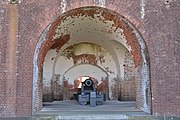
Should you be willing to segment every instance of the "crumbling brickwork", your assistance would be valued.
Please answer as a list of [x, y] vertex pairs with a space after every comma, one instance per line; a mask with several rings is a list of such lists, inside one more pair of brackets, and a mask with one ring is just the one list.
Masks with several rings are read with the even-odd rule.
[[[180, 115], [180, 39], [179, 35], [180, 31], [180, 23], [179, 21], [180, 17], [179, 13], [180, 9], [180, 0], [173, 0], [168, 2], [165, 0], [95, 0], [53, 0], [47, 1], [41, 0], [37, 1], [33, 0], [18, 0], [14, 5], [7, 0], [1, 0], [0, 3], [0, 116], [28, 116], [32, 115], [32, 102], [33, 98], [32, 94], [33, 90], [33, 61], [35, 49], [39, 39], [44, 30], [59, 16], [65, 12], [73, 9], [85, 6], [96, 6], [106, 8], [115, 11], [133, 23], [144, 39], [148, 50], [148, 58], [150, 62], [150, 80], [152, 107], [151, 109], [153, 114], [166, 115]], [[40, 72], [42, 69], [44, 58], [49, 48], [53, 43], [47, 41], [42, 47], [43, 50], [38, 58], [40, 65]], [[140, 59], [141, 59], [138, 53], [136, 56], [136, 51], [132, 51], [132, 53], [135, 63], [139, 63]], [[128, 41], [130, 45], [135, 47], [132, 49], [139, 51], [139, 46], [133, 42]], [[134, 38], [132, 35], [128, 35], [130, 40]], [[126, 33], [129, 33], [128, 29]], [[42, 93], [42, 91], [38, 93]]]

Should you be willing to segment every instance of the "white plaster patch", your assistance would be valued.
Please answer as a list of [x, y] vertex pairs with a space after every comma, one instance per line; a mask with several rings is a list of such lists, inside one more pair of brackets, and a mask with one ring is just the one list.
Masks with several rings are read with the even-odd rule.
[[39, 50], [41, 47], [43, 43], [46, 39], [45, 39], [47, 34], [50, 27], [50, 25], [49, 25], [42, 34], [36, 46], [34, 54], [33, 63], [33, 90], [32, 105], [32, 113], [33, 115], [36, 111], [36, 104], [39, 104], [36, 102], [38, 102], [37, 98], [39, 93], [38, 92], [38, 77], [39, 79], [38, 72], [39, 72], [38, 65], [38, 58]]
[[50, 81], [53, 76], [53, 65], [55, 61], [55, 58], [57, 54], [56, 50], [49, 50], [46, 55], [45, 58], [43, 66], [43, 85], [48, 86], [50, 86], [51, 82], [52, 81]]
[[140, 0], [141, 2], [140, 6], [141, 8], [141, 18], [144, 19], [145, 13], [145, 7], [146, 3], [145, 5], [146, 1], [147, 0]]
[[99, 0], [99, 5], [102, 7], [104, 7], [106, 3], [106, 0]]
[[67, 1], [65, 0], [63, 0], [61, 3], [62, 13], [66, 12]]
[[4, 11], [2, 4], [4, 3], [0, 2], [0, 32], [2, 29], [2, 25], [1, 25], [3, 20], [2, 13], [3, 15]]
[[78, 78], [78, 77], [85, 76], [89, 76], [97, 79], [99, 82], [100, 84], [100, 82], [103, 77], [106, 78], [107, 78], [108, 75], [102, 68], [95, 66], [87, 64], [84, 64], [80, 65], [74, 66], [70, 68], [66, 71], [65, 72], [63, 75], [63, 77], [67, 79], [71, 84], [74, 84], [74, 80]]
[[140, 81], [141, 79], [140, 83], [141, 81], [141, 90], [142, 96], [141, 96], [143, 99], [142, 98], [143, 102], [143, 107], [142, 109], [147, 112], [150, 113], [151, 109], [150, 111], [151, 108], [149, 107], [152, 105], [148, 105], [151, 103], [148, 104], [148, 102], [149, 100], [145, 97], [148, 96], [146, 92], [147, 86], [150, 86], [147, 84], [151, 84], [149, 82], [149, 77], [150, 73], [149, 72], [149, 68], [147, 60], [147, 56], [145, 52], [146, 47], [142, 37], [138, 34], [140, 33], [136, 33], [138, 32], [134, 30], [135, 31], [133, 31], [137, 38], [138, 42], [141, 47], [142, 64], [141, 68]]
[[22, 0], [19, 0], [18, 3], [21, 4], [22, 2]]

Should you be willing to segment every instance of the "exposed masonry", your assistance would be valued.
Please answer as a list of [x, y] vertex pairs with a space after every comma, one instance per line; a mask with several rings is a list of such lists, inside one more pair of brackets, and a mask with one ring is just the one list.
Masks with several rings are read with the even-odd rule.
[[32, 113], [34, 114], [37, 108], [35, 107], [39, 104], [37, 100], [37, 97], [39, 93], [38, 92], [38, 85], [39, 87], [38, 82], [39, 75], [38, 77], [39, 70], [38, 65], [38, 58], [39, 50], [41, 47], [43, 43], [46, 39], [46, 38], [50, 25], [49, 25], [42, 34], [36, 46], [35, 53], [34, 51], [33, 66], [33, 93], [32, 97], [33, 95], [32, 100]]
[[[73, 15], [65, 17], [62, 22], [60, 22], [56, 28], [55, 33], [53, 37], [53, 41], [57, 39], [63, 38], [61, 37], [63, 36], [70, 35], [70, 40], [67, 42], [70, 44], [75, 44], [70, 42], [73, 41], [81, 41], [78, 39], [82, 39], [86, 40], [88, 38], [92, 43], [92, 40], [99, 40], [99, 41], [104, 39], [104, 43], [105, 42], [108, 44], [106, 45], [103, 43], [100, 43], [100, 45], [106, 46], [111, 46], [110, 50], [114, 60], [116, 63], [116, 67], [117, 73], [115, 77], [109, 76], [110, 81], [112, 81], [114, 79], [122, 79], [120, 74], [121, 72], [119, 68], [121, 68], [117, 56], [115, 52], [111, 52], [115, 49], [112, 49], [111, 41], [109, 43], [109, 39], [110, 40], [120, 41], [130, 52], [131, 48], [130, 47], [126, 42], [123, 29], [117, 27], [114, 22], [113, 20], [108, 20], [104, 17], [103, 16], [103, 11], [100, 11], [100, 10], [94, 14], [90, 15], [91, 9], [87, 9], [89, 8], [85, 9], [84, 8], [84, 12], [88, 11], [87, 14], [85, 13], [81, 15], [81, 13], [77, 13], [77, 15]], [[113, 92], [110, 87], [109, 88], [110, 94], [109, 92], [110, 99], [114, 99], [112, 95], [112, 91]], [[111, 86], [113, 86], [114, 82], [110, 82], [109, 86]], [[81, 32], [82, 31], [83, 31], [83, 35]], [[121, 66], [123, 64], [122, 62]], [[80, 31], [80, 32], [76, 32], [79, 31]], [[87, 27], [88, 25], [88, 29]]]
[[[114, 61], [108, 51], [97, 45], [88, 43], [81, 43], [70, 46], [59, 56], [56, 55], [56, 50], [52, 50], [48, 51], [48, 52], [45, 59], [43, 70], [43, 84], [47, 91], [49, 91], [49, 87], [51, 87], [51, 81], [56, 74], [60, 75], [60, 80], [59, 84], [61, 85], [62, 84], [64, 79], [66, 79], [68, 83], [68, 84], [72, 84], [68, 86], [72, 87], [74, 84], [74, 80], [78, 78], [80, 76], [86, 76], [90, 75], [98, 80], [98, 88], [102, 81], [102, 78], [107, 78], [107, 76], [101, 73], [104, 73], [101, 71], [108, 73], [109, 78], [114, 78], [112, 79], [105, 79], [109, 81], [109, 83], [113, 82], [113, 86], [109, 86], [110, 90], [109, 89], [110, 93], [117, 93], [118, 89], [110, 89], [115, 85], [113, 80], [117, 80], [117, 72]], [[120, 69], [121, 73], [121, 80], [128, 80], [133, 79], [134, 74], [130, 73], [130, 71], [134, 72], [134, 63], [132, 59], [131, 60], [126, 59], [126, 66], [123, 66], [125, 57], [125, 54], [126, 50], [129, 54], [129, 57], [131, 57], [130, 53], [128, 51], [124, 46], [120, 44], [119, 46], [119, 44], [115, 46], [114, 47], [119, 50], [115, 52], [119, 58], [119, 62], [121, 66], [119, 69]], [[110, 95], [107, 92], [106, 96], [110, 96], [113, 100], [121, 99], [125, 100], [125, 98], [118, 98], [117, 94]], [[89, 69], [85, 69], [84, 67], [75, 67], [82, 64], [90, 64]], [[124, 69], [126, 69], [126, 78], [124, 78]], [[49, 92], [49, 99], [52, 95], [51, 91]], [[52, 66], [56, 67], [55, 68], [52, 73]], [[48, 100], [48, 96], [46, 94], [46, 101]], [[54, 62], [55, 58], [56, 60], [58, 57], [58, 61]], [[97, 70], [99, 67], [102, 71]], [[75, 91], [76, 90], [72, 90], [71, 92]], [[130, 100], [130, 97], [127, 99]], [[123, 95], [120, 97], [124, 97]], [[130, 65], [133, 64], [133, 66]], [[102, 88], [101, 91], [103, 91]], [[47, 94], [47, 92], [44, 93]]]
[[[147, 75], [150, 73], [144, 68], [149, 66], [149, 61], [151, 61], [149, 72], [150, 70], [151, 81], [147, 80], [146, 93], [152, 92], [152, 114], [156, 115], [180, 115], [180, 82], [179, 78], [180, 64], [180, 58], [179, 30], [180, 21], [178, 21], [180, 16], [176, 13], [179, 13], [179, 0], [106, 0], [104, 7], [113, 10], [118, 13], [129, 19], [131, 22], [139, 28], [138, 30], [142, 33], [143, 37], [146, 42], [148, 47], [149, 57], [145, 66], [142, 71], [147, 72]], [[64, 0], [52, 0], [48, 1], [42, 0], [36, 1], [38, 0], [15, 0], [18, 1], [22, 1], [21, 4], [12, 4], [17, 6], [18, 10], [18, 24], [19, 22], [18, 32], [21, 36], [16, 40], [19, 49], [18, 54], [14, 53], [18, 59], [13, 59], [18, 63], [17, 66], [18, 73], [17, 80], [18, 83], [16, 88], [11, 88], [11, 81], [7, 81], [9, 72], [14, 72], [15, 75], [17, 71], [10, 71], [6, 68], [12, 63], [9, 62], [7, 51], [10, 49], [8, 45], [14, 43], [9, 43], [8, 38], [10, 37], [9, 30], [10, 26], [9, 21], [10, 11], [9, 13], [10, 4], [9, 0], [1, 0], [0, 3], [0, 22], [1, 29], [0, 48], [1, 53], [0, 82], [1, 99], [0, 106], [0, 114], [9, 117], [11, 112], [18, 116], [28, 116], [32, 115], [32, 108], [31, 104], [32, 97], [31, 93], [32, 89], [33, 70], [32, 66], [33, 62], [34, 51], [39, 38], [47, 25], [56, 17], [61, 16], [62, 10], [66, 15], [66, 11], [76, 8], [86, 6], [100, 6], [99, 0], [66, 0], [66, 7], [62, 8], [61, 2]], [[144, 97], [140, 97], [150, 106], [151, 96]], [[12, 91], [17, 91], [16, 98], [12, 97], [12, 99], [9, 96]], [[47, 46], [52, 43], [48, 42], [42, 47], [45, 55]], [[152, 91], [148, 91], [150, 86], [149, 82], [151, 82], [151, 87]], [[36, 65], [38, 73], [41, 68]], [[143, 56], [141, 60], [141, 66], [143, 63]], [[41, 104], [35, 100], [38, 106]], [[63, 50], [67, 47], [64, 45], [62, 49]], [[42, 61], [35, 59], [38, 63]], [[141, 71], [138, 65], [137, 70]], [[146, 88], [139, 88], [139, 91]], [[39, 57], [43, 60], [43, 55]], [[14, 98], [16, 102], [11, 102]], [[16, 109], [11, 109], [13, 105]], [[133, 43], [130, 39], [129, 44]], [[112, 19], [113, 15], [108, 17]], [[132, 32], [125, 31], [129, 34]], [[147, 77], [147, 76], [143, 76], [139, 78]], [[133, 36], [132, 38], [128, 38], [134, 40]], [[41, 55], [41, 48], [39, 52]], [[142, 81], [139, 85], [144, 83]], [[9, 103], [6, 102], [8, 98]], [[135, 44], [139, 45], [136, 41]], [[145, 106], [144, 103], [141, 107]], [[141, 51], [135, 53], [141, 53]], [[43, 79], [39, 79], [38, 82]], [[10, 88], [6, 87], [10, 85]], [[137, 47], [136, 45], [133, 50]]]
[[132, 25], [129, 25], [133, 28], [134, 28], [134, 31], [133, 32], [136, 36], [138, 40], [138, 42], [141, 47], [142, 64], [140, 73], [141, 71], [140, 81], [142, 86], [140, 87], [141, 89], [142, 94], [143, 98], [143, 104], [144, 104], [142, 109], [147, 112], [150, 113], [151, 107], [150, 109], [151, 103], [148, 102], [151, 100], [148, 100], [152, 98], [147, 98], [147, 94], [146, 91], [148, 90], [149, 93], [150, 88], [148, 88], [148, 86], [150, 87], [149, 76], [150, 78], [149, 68], [149, 64], [147, 55], [148, 53], [147, 54], [147, 49], [146, 47], [143, 39], [142, 36], [141, 37], [139, 33], [138, 33]]
[[[128, 26], [121, 24], [123, 23], [127, 20], [122, 18], [124, 17], [111, 17], [115, 14], [111, 11], [110, 13], [110, 10], [108, 14], [108, 12], [103, 12], [102, 16], [106, 19], [102, 19], [106, 24], [110, 23], [105, 21], [115, 22], [114, 23], [110, 28], [112, 29], [110, 30], [109, 30], [105, 28], [105, 32], [104, 30], [100, 31], [104, 34], [107, 33], [107, 35], [111, 35], [113, 33], [117, 33], [115, 34], [113, 39], [120, 40], [120, 43], [124, 45], [131, 53], [132, 54], [135, 61], [135, 65], [138, 66], [140, 63], [141, 56], [139, 54], [135, 54], [140, 52], [140, 48], [136, 44], [137, 40], [135, 38], [133, 34], [128, 34], [129, 30], [131, 31], [131, 27], [130, 29]], [[70, 34], [69, 28], [67, 29], [65, 25], [64, 29], [65, 27], [65, 32], [58, 32], [58, 29], [62, 27], [59, 27], [57, 30], [56, 26], [59, 26], [59, 24], [72, 16], [77, 17], [79, 17], [79, 11], [80, 13], [81, 11], [81, 15], [80, 16], [84, 16], [84, 15], [88, 17], [88, 16], [93, 18], [90, 19], [97, 17], [94, 15], [97, 15], [102, 12], [97, 9], [93, 10], [88, 8], [86, 9], [78, 11], [76, 8], [73, 13], [72, 11], [67, 13], [63, 16], [60, 18], [59, 18], [57, 22], [53, 24], [53, 27], [51, 29], [55, 29], [57, 33], [55, 35], [52, 31], [51, 34], [54, 34], [52, 38], [52, 35], [48, 35], [51, 37], [47, 39], [52, 39], [56, 40], [56, 39], [60, 38], [61, 33], [62, 35], [72, 37], [70, 39], [74, 38]], [[123, 32], [124, 33], [128, 41], [126, 42], [127, 41], [122, 38], [125, 38], [121, 36], [124, 36], [121, 34], [119, 34]], [[124, 30], [124, 31], [121, 30], [121, 26]], [[101, 16], [99, 16], [100, 18], [99, 18], [101, 22], [101, 17]], [[130, 49], [134, 49], [133, 51]], [[86, 29], [85, 30], [88, 32]], [[51, 30], [53, 31], [55, 30]], [[69, 41], [68, 43], [70, 43]], [[126, 29], [127, 28], [129, 29]], [[120, 38], [122, 39], [119, 39]], [[132, 47], [134, 48], [131, 48]]]
[[123, 72], [124, 76], [124, 80], [127, 80], [134, 77], [135, 76], [135, 72], [134, 67], [135, 69], [134, 62], [130, 53], [128, 52], [130, 51], [125, 51], [125, 56], [124, 63], [123, 67], [124, 65], [124, 74]]
[[[115, 36], [119, 41], [119, 37], [116, 37], [120, 35], [120, 40], [123, 45], [133, 54], [133, 57], [135, 61], [136, 67], [140, 68], [140, 78], [138, 79], [140, 83], [139, 87], [140, 91], [138, 91], [140, 95], [141, 99], [136, 101], [139, 102], [140, 106], [139, 107], [143, 110], [147, 112], [149, 112], [150, 107], [148, 107], [149, 105], [147, 101], [148, 101], [146, 96], [148, 96], [146, 92], [148, 82], [149, 78], [149, 69], [147, 63], [147, 54], [144, 50], [146, 49], [145, 46], [143, 39], [134, 27], [130, 24], [128, 22], [125, 18], [118, 18], [122, 21], [117, 22], [116, 18], [112, 18], [115, 14], [107, 10], [105, 13], [105, 9], [102, 15], [102, 12], [98, 11], [99, 14], [93, 14], [94, 10], [91, 8], [82, 8], [90, 11], [87, 11], [81, 10], [81, 17], [79, 16], [80, 18], [94, 20], [94, 18], [101, 20], [106, 23], [105, 26], [109, 23], [112, 27], [111, 26], [109, 31], [109, 27], [107, 27], [104, 32], [104, 28], [101, 32], [105, 35], [111, 35], [112, 37], [112, 33], [116, 33]], [[60, 19], [60, 23], [56, 21], [56, 25], [55, 26], [53, 22], [52, 24], [54, 29], [50, 28], [49, 30], [51, 34], [48, 36], [50, 40], [56, 41], [63, 36], [68, 38], [68, 44], [74, 44], [73, 41], [74, 41], [72, 35], [72, 30], [70, 26], [72, 24], [67, 25], [62, 23]], [[34, 59], [34, 67], [34, 74], [36, 74], [34, 78], [34, 82], [35, 86], [33, 89], [33, 99], [35, 99], [34, 97], [39, 94], [36, 87], [38, 87], [37, 83], [38, 83], [37, 79], [39, 78], [38, 75], [38, 69], [37, 65], [38, 53], [43, 41], [45, 42], [45, 37], [49, 29], [46, 29], [46, 30], [43, 34], [36, 48]], [[66, 19], [70, 19], [73, 16], [74, 19], [76, 19], [78, 14], [78, 10], [74, 10], [76, 11], [75, 13], [69, 12], [75, 15], [67, 15], [70, 13], [66, 13], [67, 16], [62, 17], [64, 22]], [[65, 49], [67, 46], [67, 41], [61, 45], [60, 48], [63, 46]], [[33, 100], [33, 105], [36, 105], [38, 102], [37, 100]], [[33, 111], [36, 111], [35, 107], [33, 106]], [[136, 48], [140, 46], [140, 51]], [[55, 28], [55, 35], [54, 33], [52, 34], [52, 31], [54, 31]], [[122, 23], [126, 23], [124, 27]], [[63, 33], [62, 31], [62, 26], [64, 29]], [[95, 30], [89, 30], [92, 32]], [[126, 37], [121, 37], [124, 35]], [[112, 44], [107, 43], [110, 45]], [[88, 38], [87, 35], [86, 38]], [[72, 27], [75, 28], [77, 27]], [[129, 29], [130, 31], [127, 30]], [[134, 33], [133, 35], [131, 34]], [[40, 58], [43, 59], [45, 58]]]
[[[63, 21], [59, 23], [55, 31], [55, 33], [53, 37], [53, 40], [58, 39], [63, 35], [70, 35], [70, 38], [71, 42], [67, 42], [70, 44], [73, 44], [72, 41], [77, 41], [75, 40], [81, 41], [79, 40], [78, 36], [82, 36], [81, 33], [82, 30], [86, 36], [90, 36], [88, 37], [81, 37], [81, 39], [84, 38], [84, 39], [89, 38], [96, 39], [98, 38], [112, 40], [117, 40], [125, 46], [129, 51], [131, 50], [130, 46], [126, 44], [125, 35], [124, 37], [123, 31], [121, 28], [117, 28], [114, 24], [115, 24], [113, 21], [107, 20], [102, 16], [102, 11], [99, 11], [99, 13], [97, 13], [92, 16], [83, 15], [79, 14], [76, 16], [69, 16], [64, 19], [63, 20]], [[93, 34], [97, 36], [97, 38], [92, 38], [91, 34]], [[117, 60], [116, 61], [117, 69], [119, 68], [119, 64]], [[108, 48], [111, 43], [107, 41], [106, 41]], [[63, 49], [61, 50], [59, 50], [59, 54], [60, 54]], [[88, 24], [88, 28], [84, 27], [83, 25], [87, 26]], [[113, 49], [109, 48], [111, 49], [111, 53], [113, 53]], [[114, 59], [117, 59], [116, 56], [113, 56]], [[82, 21], [88, 21], [87, 23]], [[74, 38], [78, 38], [78, 39], [74, 39]], [[120, 71], [117, 72], [120, 73]], [[101, 37], [103, 36], [104, 38]], [[101, 42], [100, 45], [102, 44]], [[118, 75], [120, 78], [119, 74]]]
[[[6, 91], [5, 90], [0, 94], [3, 96], [0, 96], [0, 116], [4, 116], [2, 115], [6, 114], [7, 109], [5, 103], [6, 102], [5, 99], [2, 98], [6, 95]], [[0, 3], [0, 35], [2, 38], [3, 26], [4, 17], [3, 17], [5, 12], [4, 7], [4, 2], [5, 4], [4, 0], [1, 0]], [[4, 59], [6, 58], [2, 57], [4, 55], [2, 54], [6, 54], [2, 51], [4, 45], [3, 44], [3, 43], [0, 43], [0, 64], [4, 63]], [[1, 69], [3, 70], [5, 68], [0, 68]], [[4, 82], [6, 81], [1, 79], [0, 80], [2, 80]], [[0, 40], [2, 42], [4, 41], [2, 41]]]
[[[119, 37], [121, 38], [120, 41], [129, 51], [131, 50], [130, 46], [126, 44], [126, 42], [123, 29], [119, 28], [116, 28], [118, 27], [113, 24], [115, 24], [114, 21], [106, 20], [107, 19], [102, 16], [102, 11], [98, 11], [100, 12], [95, 14], [94, 15], [92, 20], [92, 16], [82, 15], [80, 13], [76, 16], [68, 16], [67, 18], [63, 19], [63, 22], [60, 22], [55, 31], [55, 35], [53, 36], [53, 40], [58, 39], [62, 36], [60, 35], [66, 35], [70, 34], [70, 38], [72, 35], [72, 34], [74, 27], [74, 25], [70, 25], [73, 24], [77, 25], [78, 21], [83, 20], [89, 21], [90, 22], [94, 25], [101, 25], [100, 28], [99, 27], [97, 31], [93, 26], [89, 24], [89, 26], [88, 30], [92, 32], [92, 31], [101, 32], [96, 34], [104, 34], [104, 33], [108, 35], [112, 35], [113, 33], [114, 39], [117, 39]], [[82, 28], [84, 30], [87, 32], [88, 32], [87, 30]], [[75, 26], [76, 27], [78, 27], [79, 26]], [[109, 36], [108, 36], [109, 38], [111, 37]], [[87, 22], [86, 24], [88, 24]]]

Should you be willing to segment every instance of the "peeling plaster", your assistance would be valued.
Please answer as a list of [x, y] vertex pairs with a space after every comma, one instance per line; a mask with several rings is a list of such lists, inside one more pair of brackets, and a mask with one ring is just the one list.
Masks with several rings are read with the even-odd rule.
[[[87, 76], [92, 77], [90, 78], [95, 78], [97, 82], [96, 81], [97, 85], [98, 86], [101, 84], [102, 84], [103, 81], [101, 80], [107, 80], [108, 82], [108, 74], [104, 69], [99, 66], [92, 65], [88, 64], [78, 64], [80, 65], [75, 65], [71, 67], [63, 73], [62, 78], [64, 78], [60, 81], [62, 81], [66, 80], [70, 85], [73, 85], [74, 84], [74, 80], [75, 80], [80, 77]], [[106, 92], [106, 96], [109, 96], [108, 92], [108, 88], [109, 86], [105, 89], [107, 90]], [[99, 87], [98, 87], [97, 87], [98, 90]], [[103, 91], [105, 90], [104, 88]]]
[[[115, 25], [116, 23], [112, 20], [107, 20], [102, 16], [103, 12], [102, 11], [98, 11], [96, 14], [92, 14], [92, 16], [87, 16], [90, 14], [82, 14], [80, 13], [66, 17], [60, 22], [59, 22], [57, 27], [56, 28], [55, 33], [53, 37], [53, 40], [58, 39], [63, 35], [70, 35], [70, 41], [68, 41], [68, 45], [73, 44], [72, 41], [79, 41], [84, 40], [91, 41], [93, 44], [93, 39], [97, 45], [97, 40], [101, 41], [105, 41], [102, 43], [99, 44], [101, 45], [110, 47], [112, 55], [114, 60], [115, 60], [117, 65], [117, 70], [120, 67], [118, 62], [117, 60], [117, 56], [113, 54], [115, 54], [115, 53], [114, 49], [111, 49], [114, 46], [109, 46], [111, 45], [111, 41], [108, 40], [115, 40], [121, 43], [130, 51], [131, 51], [131, 47], [127, 44], [125, 39], [124, 30], [120, 28]], [[118, 71], [118, 78], [120, 78], [120, 71]]]
[[140, 74], [141, 72], [140, 77], [141, 87], [141, 91], [143, 98], [143, 108], [141, 108], [142, 110], [148, 112], [146, 113], [150, 113], [151, 109], [150, 107], [152, 106], [150, 104], [152, 103], [148, 103], [149, 99], [152, 99], [150, 98], [146, 98], [146, 89], [148, 89], [147, 86], [151, 86], [148, 84], [150, 84], [149, 80], [150, 76], [149, 67], [148, 58], [146, 49], [147, 49], [143, 39], [141, 35], [140, 37], [140, 35], [132, 25], [129, 25], [133, 28], [134, 28], [133, 34], [134, 33], [136, 35], [138, 42], [141, 47], [140, 47], [141, 49], [142, 63]]
[[62, 13], [66, 12], [67, 2], [68, 1], [64, 0], [61, 2]]
[[3, 1], [0, 2], [0, 32], [2, 29], [2, 25], [1, 24], [3, 24], [3, 19], [5, 18], [2, 17], [4, 13], [3, 5]]
[[32, 114], [33, 114], [35, 113], [37, 108], [36, 109], [36, 104], [40, 104], [36, 102], [38, 102], [36, 99], [39, 93], [38, 92], [38, 88], [39, 90], [38, 85], [38, 80], [39, 76], [38, 75], [39, 71], [38, 66], [38, 57], [39, 51], [43, 43], [46, 39], [46, 37], [50, 27], [50, 25], [49, 25], [42, 34], [36, 46], [34, 54], [33, 63], [33, 93], [32, 97], [33, 95], [32, 100]]
[[[102, 14], [103, 14], [102, 11], [98, 11], [98, 12], [94, 14], [91, 16], [92, 15], [77, 13], [79, 14], [69, 16], [65, 18], [60, 22], [56, 28], [55, 33], [53, 37], [53, 41], [55, 39], [59, 39], [61, 35], [65, 35], [70, 34], [72, 40], [73, 39], [77, 39], [77, 36], [80, 34], [76, 35], [71, 33], [78, 33], [82, 34], [82, 30], [86, 36], [88, 35], [92, 36], [92, 34], [96, 34], [98, 36], [105, 36], [106, 39], [112, 39], [120, 41], [130, 52], [130, 46], [126, 44], [126, 42], [124, 34], [124, 30], [116, 26], [113, 20], [108, 20], [105, 18], [104, 18]], [[84, 37], [87, 38], [89, 37]], [[112, 37], [113, 35], [113, 39]]]
[[145, 13], [146, 0], [139, 0], [141, 1], [140, 5], [141, 9], [141, 19], [144, 19]]
[[[55, 74], [61, 74], [62, 76], [62, 71], [63, 71], [69, 68], [74, 65], [89, 64], [93, 65], [98, 66], [104, 69], [104, 71], [108, 73], [110, 77], [109, 78], [111, 79], [107, 79], [110, 81], [108, 82], [113, 82], [113, 79], [117, 77], [118, 75], [115, 62], [114, 61], [109, 53], [109, 52], [100, 46], [96, 45], [94, 45], [91, 43], [82, 43], [78, 44], [75, 44], [73, 49], [73, 47], [74, 46], [69, 46], [68, 52], [69, 50], [71, 51], [73, 50], [73, 56], [69, 55], [71, 56], [67, 58], [66, 56], [57, 56], [58, 60], [54, 65], [53, 75], [55, 71]], [[91, 60], [94, 59], [91, 57], [87, 59], [82, 59], [80, 57], [86, 55], [95, 55], [97, 59], [96, 60]], [[106, 59], [105, 61], [101, 63], [98, 56], [100, 55], [101, 57], [101, 55], [105, 57], [104, 59]], [[73, 59], [81, 60], [79, 61], [74, 63], [73, 64]], [[110, 96], [112, 100], [113, 98], [111, 93], [112, 93], [109, 89], [110, 93], [110, 94], [107, 95]], [[95, 63], [92, 61], [96, 61], [94, 62], [97, 63], [99, 64], [94, 64]], [[78, 57], [76, 58], [72, 57], [74, 56]], [[94, 74], [95, 74], [99, 75], [95, 72]], [[87, 61], [84, 63], [84, 60]], [[62, 53], [62, 55], [66, 55], [64, 54]], [[63, 58], [66, 57], [66, 59]], [[77, 72], [79, 70], [78, 68]], [[91, 70], [90, 68], [89, 71]], [[113, 84], [108, 84], [111, 85]], [[89, 60], [90, 58], [90, 62]], [[95, 48], [97, 49], [94, 49]]]
[[[140, 84], [144, 84], [141, 86], [139, 86], [141, 90], [139, 94], [141, 94], [140, 98], [142, 98], [143, 103], [142, 110], [148, 112], [150, 111], [148, 107], [149, 106], [150, 107], [147, 101], [148, 101], [146, 97], [146, 92], [147, 85], [149, 81], [149, 67], [147, 64], [147, 55], [146, 51], [145, 44], [142, 37], [140, 35], [134, 26], [129, 23], [128, 20], [122, 17], [113, 17], [117, 14], [115, 14], [109, 11], [103, 12], [104, 13], [99, 15], [101, 16], [95, 16], [98, 15], [96, 12], [101, 13], [101, 12], [95, 10], [91, 8], [84, 8], [85, 10], [80, 9], [79, 11], [75, 10], [74, 14], [72, 11], [66, 14], [62, 17], [56, 21], [52, 28], [50, 28], [51, 33], [50, 37], [51, 41], [54, 35], [54, 39], [59, 39], [61, 35], [64, 35], [69, 34], [70, 38], [70, 40], [68, 44], [72, 44], [73, 42], [71, 41], [78, 41], [79, 38], [80, 40], [79, 34], [83, 35], [84, 30], [86, 30], [87, 34], [86, 33], [84, 39], [86, 39], [92, 36], [92, 32], [93, 32], [98, 33], [89, 27], [87, 27], [87, 23], [83, 23], [85, 24], [85, 29], [78, 33], [79, 32], [74, 32], [76, 36], [72, 36], [73, 30], [77, 31], [77, 28], [73, 26], [74, 27], [70, 26], [73, 24], [65, 25], [64, 23], [65, 27], [70, 27], [67, 29], [60, 29], [56, 26], [61, 26], [64, 21], [71, 17], [76, 18], [88, 19], [92, 21], [94, 20], [95, 22], [92, 26], [96, 26], [96, 21], [100, 21], [100, 26], [103, 22], [107, 28], [108, 29], [102, 30], [101, 29], [100, 35], [105, 37], [108, 38], [107, 35], [111, 36], [108, 40], [112, 40], [113, 38], [112, 39], [112, 33], [116, 33], [118, 30], [117, 36], [114, 36], [114, 40], [116, 40], [122, 44], [131, 52], [134, 50], [135, 58], [137, 53], [138, 56], [137, 63], [138, 67], [139, 65], [140, 75]], [[144, 11], [145, 3], [146, 2], [142, 1], [142, 11]], [[108, 31], [109, 27], [108, 24], [111, 24], [112, 26], [110, 31]], [[144, 18], [144, 12], [142, 12], [142, 18]], [[135, 51], [137, 46], [139, 50]], [[91, 9], [93, 11], [85, 11]], [[123, 35], [127, 37], [126, 38], [122, 37]], [[106, 18], [102, 18], [103, 15]], [[54, 33], [53, 30], [57, 30]], [[81, 36], [81, 39], [83, 39], [83, 36]], [[98, 41], [102, 40], [103, 39], [99, 39]], [[79, 17], [78, 14], [81, 13]], [[66, 43], [63, 47], [67, 45]], [[142, 63], [140, 65], [139, 61], [140, 62]], [[120, 19], [119, 21], [116, 19]], [[82, 24], [82, 20], [80, 23]], [[133, 35], [130, 33], [134, 33]], [[95, 19], [93, 18], [98, 17]], [[64, 31], [64, 32], [61, 31], [65, 30]], [[133, 48], [130, 47], [134, 46], [133, 47]], [[78, 28], [78, 23], [77, 26]], [[109, 78], [112, 79], [114, 78]]]
[[99, 3], [100, 7], [105, 7], [106, 1], [107, 0], [99, 0]]
[[165, 6], [168, 10], [169, 9], [171, 5], [173, 0], [166, 0], [163, 2], [165, 2]]

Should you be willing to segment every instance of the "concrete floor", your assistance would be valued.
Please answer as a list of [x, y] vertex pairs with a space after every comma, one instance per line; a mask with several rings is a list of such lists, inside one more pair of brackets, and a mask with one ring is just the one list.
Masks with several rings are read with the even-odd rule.
[[110, 101], [105, 101], [103, 105], [99, 105], [95, 107], [90, 107], [89, 105], [83, 106], [79, 105], [78, 102], [74, 101], [55, 101], [51, 103], [44, 103], [44, 105], [41, 111], [37, 112], [35, 115], [28, 117], [4, 117], [6, 118], [0, 117], [0, 120], [180, 120], [180, 115], [179, 117], [173, 116], [156, 116], [150, 115], [140, 110], [136, 109], [135, 104], [135, 102], [130, 102]]
[[36, 113], [36, 116], [42, 116], [46, 115], [47, 116], [49, 115], [54, 116], [58, 116], [58, 119], [78, 119], [76, 118], [83, 119], [121, 119], [127, 119], [129, 115], [130, 116], [147, 116], [148, 114], [140, 110], [136, 109], [135, 104], [135, 102], [129, 102], [111, 101], [105, 101], [103, 105], [98, 105], [95, 107], [91, 107], [88, 105], [82, 106], [84, 105], [78, 105], [80, 104], [76, 101], [55, 101], [51, 103], [46, 103], [42, 104], [44, 105], [41, 111]]
[[136, 108], [135, 102], [128, 102], [112, 101], [105, 101], [103, 105], [98, 105], [95, 107], [91, 107], [88, 105], [78, 105], [80, 104], [76, 101], [72, 101], [72, 100], [70, 101], [59, 101], [49, 102], [43, 103], [43, 107], [41, 111], [39, 112], [40, 114], [48, 112], [57, 113], [55, 112], [72, 111], [97, 111], [95, 112], [100, 111], [109, 111], [114, 112], [112, 111], [123, 112], [143, 112], [137, 109]]

